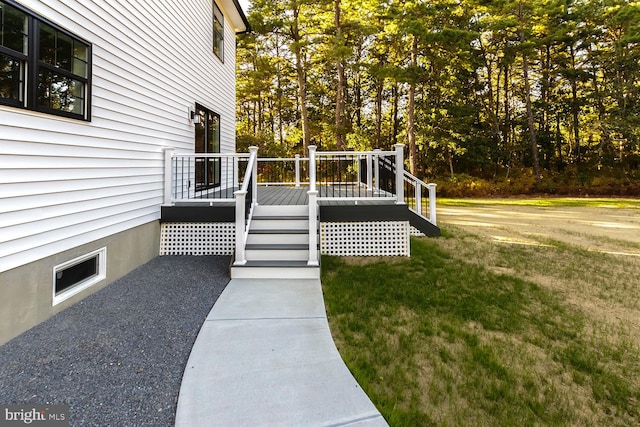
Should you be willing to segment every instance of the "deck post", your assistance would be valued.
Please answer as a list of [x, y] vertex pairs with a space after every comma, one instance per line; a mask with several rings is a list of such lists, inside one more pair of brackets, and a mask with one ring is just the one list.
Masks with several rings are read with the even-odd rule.
[[367, 190], [371, 190], [373, 187], [373, 176], [372, 172], [373, 162], [372, 154], [367, 152], [366, 157], [366, 164], [367, 182], [366, 180], [367, 186]]
[[253, 168], [251, 181], [252, 189], [252, 199], [251, 201], [252, 205], [258, 205], [258, 176], [257, 178], [258, 172], [258, 163], [257, 158], [258, 146], [249, 146], [250, 155], [250, 159], [255, 158], [253, 164]]
[[414, 180], [415, 196], [415, 207], [416, 211], [418, 214], [422, 215], [422, 187], [419, 183]]
[[379, 166], [379, 159], [380, 155], [379, 154], [381, 150], [379, 149], [374, 149], [374, 154], [375, 154], [373, 166], [372, 165], [373, 169], [375, 184], [375, 190], [379, 191], [380, 189]]
[[236, 205], [235, 210], [235, 260], [234, 265], [242, 265], [246, 264], [245, 247], [244, 243], [245, 225], [245, 216], [246, 196], [247, 192], [239, 190], [239, 191], [234, 192]]
[[314, 266], [319, 266], [318, 253], [318, 225], [317, 216], [318, 206], [317, 201], [318, 191], [308, 191], [309, 207], [309, 255], [307, 265]]
[[174, 148], [172, 147], [163, 147], [164, 157], [164, 205], [172, 205], [172, 159]]
[[396, 172], [395, 176], [396, 180], [396, 204], [404, 204], [404, 161], [403, 152], [404, 144], [396, 144], [394, 145], [396, 153], [395, 160]]
[[238, 188], [240, 187], [239, 178], [239, 158], [236, 154], [233, 158], [234, 163], [233, 166], [233, 181], [231, 187], [233, 189]]
[[429, 194], [429, 220], [433, 225], [437, 225], [436, 218], [436, 183], [430, 183], [426, 184]]
[[308, 146], [309, 152], [309, 186], [310, 192], [316, 191], [316, 151], [317, 147], [314, 145]]
[[295, 158], [295, 187], [300, 187], [300, 155], [296, 153]]

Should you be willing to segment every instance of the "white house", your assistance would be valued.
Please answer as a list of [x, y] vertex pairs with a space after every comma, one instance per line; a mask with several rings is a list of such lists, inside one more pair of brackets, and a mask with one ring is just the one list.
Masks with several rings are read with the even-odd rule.
[[[237, 0], [189, 0], [173, 2], [154, 0], [0, 0], [0, 345], [158, 255], [160, 206], [163, 202], [163, 147], [174, 147], [176, 152], [235, 152], [235, 34], [248, 30], [248, 23]], [[214, 167], [202, 167], [195, 172], [195, 185], [205, 189], [221, 179]]]

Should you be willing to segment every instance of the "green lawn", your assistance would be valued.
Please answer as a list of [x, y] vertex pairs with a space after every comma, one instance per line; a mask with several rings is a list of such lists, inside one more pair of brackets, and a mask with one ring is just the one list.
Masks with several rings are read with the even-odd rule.
[[[468, 425], [512, 426], [535, 425], [640, 425], [640, 335], [610, 314], [610, 310], [620, 310], [622, 316], [640, 314], [640, 259], [622, 259], [550, 241], [549, 247], [509, 246], [486, 240], [451, 226], [443, 229], [443, 237], [438, 239], [412, 238], [412, 258], [358, 259], [323, 257], [322, 282], [332, 334], [342, 356], [356, 378], [391, 426]], [[592, 304], [601, 305], [594, 311]]]

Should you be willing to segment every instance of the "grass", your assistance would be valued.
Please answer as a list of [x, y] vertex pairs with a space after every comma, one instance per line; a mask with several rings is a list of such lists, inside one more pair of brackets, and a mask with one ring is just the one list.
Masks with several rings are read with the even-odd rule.
[[322, 282], [331, 329], [341, 354], [358, 381], [392, 426], [465, 425], [638, 425], [640, 421], [640, 332], [624, 321], [626, 315], [637, 319], [640, 309], [639, 283], [640, 267], [638, 259], [622, 259], [553, 241], [546, 247], [501, 245], [451, 226], [443, 229], [443, 239], [412, 238], [412, 258], [362, 259], [324, 257]]
[[635, 208], [640, 209], [640, 199], [610, 198], [578, 198], [556, 197], [535, 198], [537, 199], [524, 198], [490, 199], [438, 198], [438, 205], [456, 207], [462, 207], [488, 205], [521, 206], [550, 207], [591, 207], [614, 208]]

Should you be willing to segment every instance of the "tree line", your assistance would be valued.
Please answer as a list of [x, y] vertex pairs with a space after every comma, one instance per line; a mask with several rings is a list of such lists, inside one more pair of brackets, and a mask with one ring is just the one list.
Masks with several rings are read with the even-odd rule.
[[323, 150], [389, 149], [396, 143], [407, 143], [407, 163], [413, 173], [421, 177], [450, 176], [461, 173], [488, 178], [502, 178], [517, 170], [529, 170], [537, 180], [569, 169], [592, 175], [603, 171], [636, 177], [640, 163], [640, 2], [619, 0], [405, 0], [254, 0], [248, 15], [253, 31], [239, 39], [237, 54], [237, 129], [239, 146], [257, 144], [266, 155], [281, 156], [304, 154], [311, 143]]

